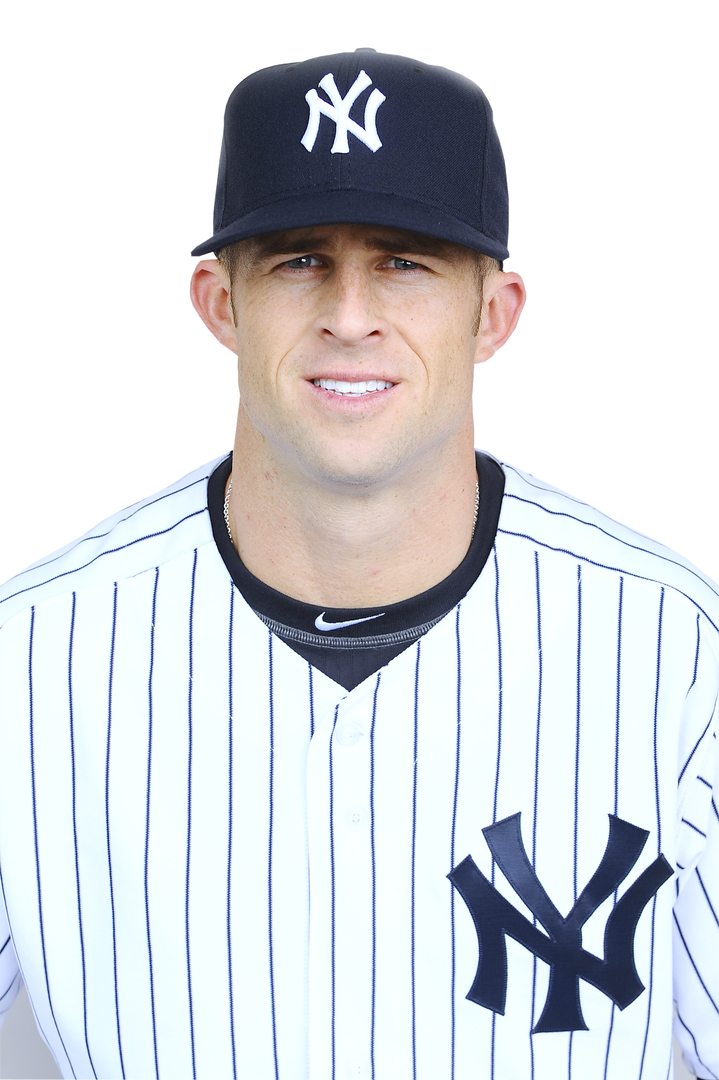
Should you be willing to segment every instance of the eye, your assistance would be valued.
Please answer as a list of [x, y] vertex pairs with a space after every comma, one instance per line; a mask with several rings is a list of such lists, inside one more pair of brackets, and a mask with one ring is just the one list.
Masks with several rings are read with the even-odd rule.
[[301, 270], [321, 265], [320, 259], [313, 255], [304, 255], [293, 258], [282, 264], [284, 266], [292, 270]]
[[394, 269], [402, 270], [406, 271], [418, 269], [420, 264], [416, 262], [399, 257], [392, 257], [390, 263]]

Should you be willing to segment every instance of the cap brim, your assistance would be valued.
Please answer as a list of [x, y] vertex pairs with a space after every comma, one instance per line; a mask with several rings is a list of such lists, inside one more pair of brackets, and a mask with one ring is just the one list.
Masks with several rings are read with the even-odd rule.
[[309, 193], [266, 205], [242, 216], [193, 249], [192, 256], [205, 255], [247, 238], [297, 228], [339, 223], [377, 225], [408, 230], [452, 242], [501, 260], [508, 258], [508, 250], [502, 243], [480, 232], [443, 209], [391, 194], [345, 190], [334, 190]]

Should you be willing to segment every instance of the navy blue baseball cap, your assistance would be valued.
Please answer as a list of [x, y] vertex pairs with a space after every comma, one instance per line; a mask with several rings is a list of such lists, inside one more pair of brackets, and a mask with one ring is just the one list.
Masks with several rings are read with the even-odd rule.
[[248, 237], [321, 224], [348, 223], [382, 225], [413, 231], [457, 243], [501, 260], [507, 257], [508, 199], [504, 160], [487, 98], [475, 83], [449, 70], [367, 48], [264, 69], [247, 77], [235, 89], [227, 102], [215, 204], [213, 235], [191, 253], [202, 256]]

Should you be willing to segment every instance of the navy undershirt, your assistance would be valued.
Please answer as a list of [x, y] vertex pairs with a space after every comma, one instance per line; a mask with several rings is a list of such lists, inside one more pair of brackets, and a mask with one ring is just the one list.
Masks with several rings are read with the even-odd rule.
[[[352, 608], [326, 608], [300, 601], [279, 592], [261, 581], [246, 568], [230, 540], [223, 515], [225, 488], [233, 466], [231, 454], [216, 467], [208, 482], [208, 504], [215, 542], [234, 583], [255, 613], [273, 632], [310, 663], [349, 691], [411, 645], [457, 605], [478, 578], [493, 547], [506, 479], [499, 464], [487, 455], [477, 452], [476, 458], [480, 489], [480, 507], [475, 531], [465, 558], [451, 574], [429, 590], [402, 601], [382, 607]], [[321, 629], [328, 624], [351, 622], [362, 619], [350, 626]]]

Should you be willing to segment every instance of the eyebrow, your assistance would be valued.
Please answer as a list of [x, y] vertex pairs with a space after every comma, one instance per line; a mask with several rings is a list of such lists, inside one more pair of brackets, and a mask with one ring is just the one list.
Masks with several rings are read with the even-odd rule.
[[369, 250], [384, 250], [390, 253], [402, 252], [447, 258], [455, 258], [454, 246], [442, 240], [421, 234], [399, 231], [388, 235], [369, 236], [363, 239], [363, 246]]
[[[375, 250], [393, 254], [413, 254], [445, 258], [452, 261], [457, 259], [458, 253], [454, 251], [455, 245], [442, 240], [421, 234], [399, 230], [393, 230], [385, 234], [369, 235], [362, 238], [362, 246], [369, 251]], [[268, 258], [283, 254], [292, 255], [307, 254], [317, 251], [331, 251], [334, 245], [331, 235], [310, 232], [297, 236], [290, 236], [286, 233], [279, 233], [257, 238], [249, 260], [255, 265]]]

